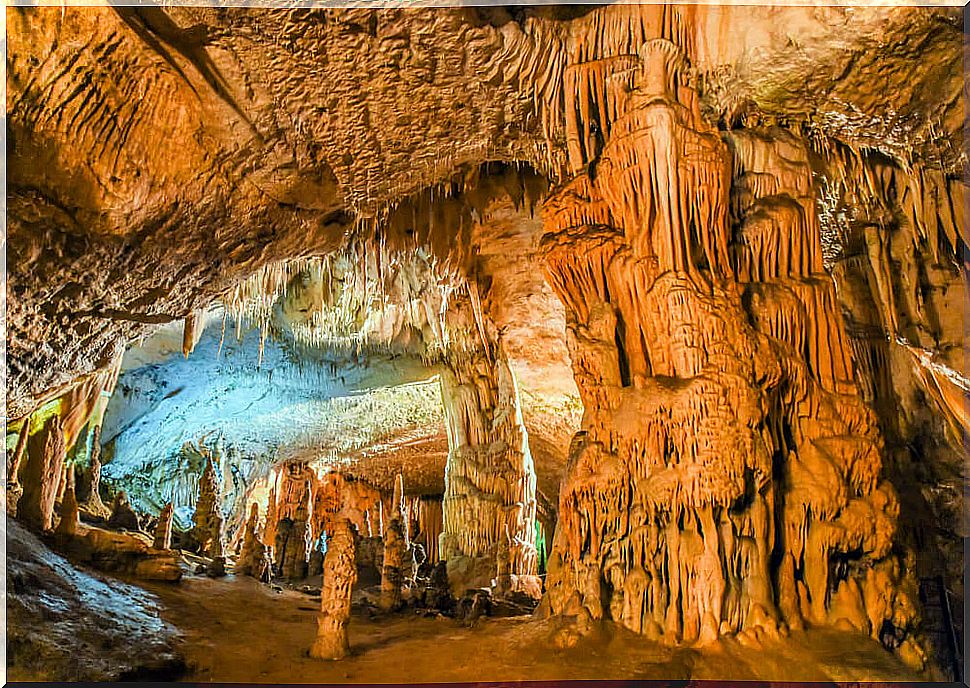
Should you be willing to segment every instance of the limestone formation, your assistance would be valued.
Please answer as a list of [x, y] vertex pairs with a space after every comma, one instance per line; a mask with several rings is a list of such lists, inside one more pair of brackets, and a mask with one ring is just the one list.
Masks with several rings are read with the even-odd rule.
[[79, 483], [81, 507], [86, 513], [106, 519], [110, 514], [108, 507], [103, 503], [100, 493], [100, 483], [102, 466], [100, 461], [101, 449], [100, 440], [101, 426], [95, 426], [92, 432], [91, 441], [91, 453], [88, 466], [83, 469]]
[[159, 516], [154, 533], [153, 548], [163, 550], [171, 549], [172, 531], [174, 512], [173, 504], [170, 501], [162, 510]]
[[433, 564], [439, 560], [439, 551], [438, 546], [443, 524], [442, 504], [440, 500], [429, 497], [420, 497], [417, 509], [418, 519], [418, 525], [414, 540], [420, 543], [424, 548], [427, 560]]
[[[389, 611], [407, 601], [429, 616], [527, 611], [540, 593], [546, 622], [514, 631], [521, 640], [550, 629], [559, 648], [620, 625], [652, 642], [695, 648], [672, 654], [669, 670], [703, 672], [725, 636], [733, 657], [795, 656], [837, 628], [839, 641], [879, 642], [912, 667], [958, 682], [963, 591], [970, 383], [966, 365], [970, 235], [966, 223], [965, 30], [956, 8], [607, 3], [598, 6], [217, 8], [182, 2], [141, 8], [110, 3], [95, 7], [12, 6], [7, 13], [7, 223], [6, 328], [7, 508], [32, 529], [83, 565], [170, 581], [180, 576], [180, 555], [168, 549], [172, 521], [195, 507], [192, 530], [177, 542], [202, 555], [210, 576], [226, 572], [226, 548], [239, 554], [234, 571], [263, 580], [278, 572], [293, 589], [306, 574], [323, 573], [321, 629], [313, 656], [345, 656], [352, 588]], [[46, 618], [58, 649], [68, 622], [51, 602]], [[109, 510], [99, 496], [102, 439], [106, 493], [116, 497]], [[17, 645], [19, 661], [48, 652]], [[865, 674], [861, 652], [849, 673]], [[765, 668], [738, 660], [738, 672]]]
[[[79, 517], [78, 501], [76, 500], [73, 479], [67, 481], [67, 483], [60, 507], [60, 518], [55, 533], [58, 537], [68, 538], [76, 534], [78, 529]], [[67, 474], [73, 476], [72, 470]]]
[[110, 528], [121, 529], [136, 532], [140, 530], [140, 527], [137, 515], [132, 508], [125, 491], [119, 491], [115, 496], [112, 505], [111, 512], [106, 525]]
[[212, 458], [210, 455], [199, 481], [199, 492], [193, 515], [193, 523], [192, 536], [200, 551], [213, 558], [223, 557], [223, 549], [222, 516], [220, 512], [220, 492], [218, 480]]
[[496, 571], [494, 588], [496, 595], [500, 596], [506, 594], [512, 590], [512, 580], [510, 556], [511, 548], [511, 537], [506, 526], [505, 531], [499, 541], [496, 559]]
[[338, 660], [344, 658], [349, 652], [349, 643], [347, 627], [350, 618], [351, 604], [351, 595], [357, 576], [355, 560], [355, 533], [350, 521], [346, 519], [337, 519], [332, 524], [328, 536], [328, 548], [324, 563], [323, 582], [321, 593], [321, 613], [318, 618], [318, 629], [317, 636], [310, 650], [310, 656], [319, 659]]
[[28, 416], [22, 423], [13, 452], [7, 458], [6, 472], [8, 485], [19, 487], [19, 474], [23, 457], [25, 454], [30, 426], [30, 419]]
[[388, 612], [398, 609], [402, 603], [402, 588], [405, 578], [405, 556], [408, 550], [408, 537], [405, 516], [403, 512], [404, 492], [402, 476], [398, 475], [395, 484], [392, 506], [384, 533], [384, 550], [382, 570], [381, 591], [379, 605], [383, 611]]
[[[304, 579], [307, 575], [310, 531], [308, 521], [309, 517], [307, 501], [303, 501], [298, 505], [289, 526], [288, 535], [282, 545], [282, 549], [280, 553], [280, 572], [282, 577], [291, 580]], [[305, 496], [305, 500], [309, 500], [309, 492]]]
[[362, 536], [380, 536], [383, 532], [383, 522], [381, 492], [367, 482], [353, 478], [337, 471], [330, 471], [321, 477], [313, 486], [312, 531], [315, 536], [326, 531], [329, 520], [341, 514], [348, 518]]
[[55, 415], [48, 419], [41, 430], [30, 436], [27, 442], [28, 459], [21, 475], [23, 492], [17, 504], [17, 517], [30, 527], [45, 531], [53, 528], [53, 515], [55, 499], [58, 491], [66, 449], [60, 419]]
[[449, 575], [456, 586], [486, 584], [494, 572], [495, 550], [506, 527], [518, 536], [522, 546], [512, 554], [512, 569], [523, 575], [535, 575], [536, 569], [535, 534], [535, 499], [536, 479], [514, 376], [501, 351], [487, 347], [472, 358], [457, 358], [441, 377], [449, 444], [449, 455], [446, 467], [440, 556], [449, 562]]
[[[888, 565], [898, 506], [894, 491], [881, 475], [881, 437], [853, 382], [851, 358], [830, 282], [822, 273], [821, 243], [804, 151], [784, 139], [777, 143], [744, 131], [734, 135], [729, 148], [699, 114], [696, 95], [685, 78], [689, 54], [673, 32], [643, 43], [630, 91], [618, 93], [600, 130], [611, 132], [601, 147], [577, 149], [574, 168], [596, 161], [596, 177], [581, 172], [547, 201], [545, 222], [548, 275], [567, 308], [574, 371], [586, 409], [583, 430], [574, 440], [568, 473], [560, 492], [560, 520], [550, 561], [548, 604], [554, 613], [583, 607], [592, 619], [613, 618], [637, 632], [669, 642], [709, 643], [722, 633], [778, 633], [779, 624], [833, 623], [832, 594], [864, 583], [863, 570]], [[832, 563], [849, 558], [859, 563], [832, 579]], [[728, 249], [732, 221], [741, 240]], [[579, 121], [575, 134], [581, 141], [590, 122]], [[739, 185], [730, 190], [732, 168]]]

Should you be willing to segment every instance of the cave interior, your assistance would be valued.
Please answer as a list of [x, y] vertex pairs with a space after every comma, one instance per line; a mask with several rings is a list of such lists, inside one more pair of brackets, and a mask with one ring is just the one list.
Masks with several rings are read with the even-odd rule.
[[641, 678], [800, 680], [961, 680], [968, 394], [965, 317], [970, 241], [965, 223], [963, 17], [959, 8], [647, 5], [415, 8], [227, 8], [175, 6], [7, 7], [6, 408], [7, 668], [10, 679], [364, 682]]

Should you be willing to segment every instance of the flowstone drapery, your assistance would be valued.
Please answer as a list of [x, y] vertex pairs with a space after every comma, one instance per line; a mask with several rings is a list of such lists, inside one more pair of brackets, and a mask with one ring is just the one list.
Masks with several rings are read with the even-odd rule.
[[536, 478], [513, 373], [500, 350], [492, 349], [474, 356], [456, 357], [442, 375], [441, 379], [449, 446], [443, 503], [443, 529], [440, 539], [440, 557], [448, 561], [448, 574], [454, 589], [487, 585], [494, 575], [498, 542], [507, 529], [513, 535], [515, 543], [510, 554], [512, 572], [528, 581], [538, 572], [535, 542]]
[[560, 495], [559, 523], [549, 564], [547, 611], [616, 620], [635, 631], [672, 643], [707, 643], [726, 633], [750, 643], [810, 623], [847, 625], [879, 636], [885, 622], [908, 634], [899, 653], [914, 665], [923, 662], [912, 634], [916, 624], [892, 541], [898, 508], [893, 488], [881, 477], [882, 441], [873, 416], [857, 393], [851, 356], [830, 278], [824, 271], [811, 174], [804, 148], [789, 139], [742, 130], [722, 136], [701, 117], [676, 21], [663, 26], [622, 64], [580, 51], [572, 69], [598, 73], [574, 84], [583, 114], [570, 121], [571, 159], [576, 175], [546, 201], [544, 247], [548, 277], [566, 307], [574, 373], [586, 409], [582, 430], [575, 438]]

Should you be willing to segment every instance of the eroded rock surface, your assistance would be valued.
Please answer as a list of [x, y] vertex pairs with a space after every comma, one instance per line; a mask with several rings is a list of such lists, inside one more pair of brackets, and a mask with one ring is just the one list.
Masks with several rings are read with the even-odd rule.
[[99, 574], [79, 569], [48, 549], [42, 542], [16, 522], [8, 519], [6, 524], [7, 560], [7, 674], [10, 679], [52, 681], [175, 680], [185, 668], [176, 650], [176, 630], [158, 616], [158, 599], [143, 590]]

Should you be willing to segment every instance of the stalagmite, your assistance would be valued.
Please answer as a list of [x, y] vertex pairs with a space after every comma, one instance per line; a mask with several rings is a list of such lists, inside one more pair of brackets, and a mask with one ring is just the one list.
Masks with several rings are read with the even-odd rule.
[[27, 443], [27, 462], [22, 472], [23, 493], [17, 503], [17, 517], [31, 527], [46, 531], [52, 529], [54, 504], [60, 481], [66, 449], [59, 417], [55, 415], [48, 419], [41, 430], [30, 437]]
[[81, 502], [81, 509], [90, 514], [106, 518], [111, 514], [108, 508], [103, 502], [100, 493], [100, 483], [102, 467], [100, 460], [101, 448], [100, 442], [101, 426], [97, 424], [92, 431], [91, 440], [91, 453], [88, 466], [82, 471], [81, 490], [83, 496]]
[[242, 544], [235, 568], [237, 574], [252, 576], [257, 578], [261, 577], [265, 555], [265, 546], [260, 541], [258, 532], [259, 526], [259, 504], [253, 503], [250, 510], [250, 515], [245, 525], [245, 530]]
[[[60, 512], [60, 518], [55, 533], [58, 537], [69, 537], [75, 535], [77, 531], [79, 522], [79, 514], [78, 503], [76, 499], [73, 479], [69, 479], [65, 488], [64, 496], [61, 501]], [[72, 469], [67, 475], [73, 476]]]
[[118, 529], [122, 529], [135, 532], [139, 530], [139, 525], [138, 518], [134, 511], [131, 507], [125, 491], [119, 491], [115, 496], [111, 509], [111, 513], [107, 522], [108, 527]]
[[403, 477], [399, 474], [395, 481], [393, 503], [384, 534], [384, 548], [380, 602], [379, 607], [386, 612], [394, 611], [400, 607], [402, 602], [402, 586], [405, 578], [404, 565], [405, 556], [408, 550], [406, 520], [403, 511]]
[[209, 456], [199, 482], [199, 493], [193, 515], [193, 526], [192, 535], [200, 551], [213, 558], [223, 557], [223, 550], [222, 517], [220, 511], [220, 492], [216, 473], [212, 457]]
[[282, 558], [280, 565], [281, 574], [284, 578], [292, 580], [302, 579], [307, 576], [308, 556], [308, 541], [310, 536], [308, 518], [309, 520], [308, 506], [309, 492], [304, 494], [304, 500], [299, 503], [290, 523], [288, 535], [283, 545]]
[[[573, 367], [586, 412], [560, 492], [559, 525], [550, 557], [546, 606], [551, 612], [614, 618], [633, 630], [672, 643], [708, 644], [722, 633], [777, 635], [786, 626], [835, 622], [829, 571], [837, 556], [852, 558], [862, 570], [889, 557], [897, 505], [891, 487], [881, 479], [880, 434], [854, 383], [851, 354], [830, 279], [825, 275], [810, 166], [804, 146], [781, 134], [742, 130], [721, 136], [702, 119], [686, 76], [690, 53], [679, 32], [660, 29], [638, 49], [642, 63], [629, 83], [599, 115], [603, 141], [587, 145], [588, 112], [575, 119], [574, 177], [546, 201], [543, 245], [549, 279], [566, 307]], [[855, 583], [849, 582], [838, 604], [856, 609]], [[595, 179], [580, 170], [595, 160]], [[733, 222], [740, 241], [728, 247]]]
[[312, 658], [336, 660], [344, 658], [349, 652], [349, 641], [347, 627], [350, 618], [351, 606], [351, 595], [357, 576], [355, 557], [355, 534], [351, 522], [343, 517], [332, 522], [328, 535], [328, 548], [324, 562], [323, 585], [321, 592], [321, 613], [318, 619], [318, 630], [316, 639], [309, 652]]
[[156, 549], [161, 549], [166, 550], [171, 548], [171, 541], [174, 511], [173, 505], [170, 501], [160, 512], [154, 534], [153, 547]]
[[273, 548], [275, 544], [276, 533], [278, 518], [276, 491], [275, 483], [269, 493], [265, 523], [260, 541], [268, 548]]
[[511, 591], [512, 587], [512, 578], [510, 557], [511, 549], [511, 537], [506, 525], [498, 546], [496, 560], [495, 594], [498, 596], [504, 595]]

